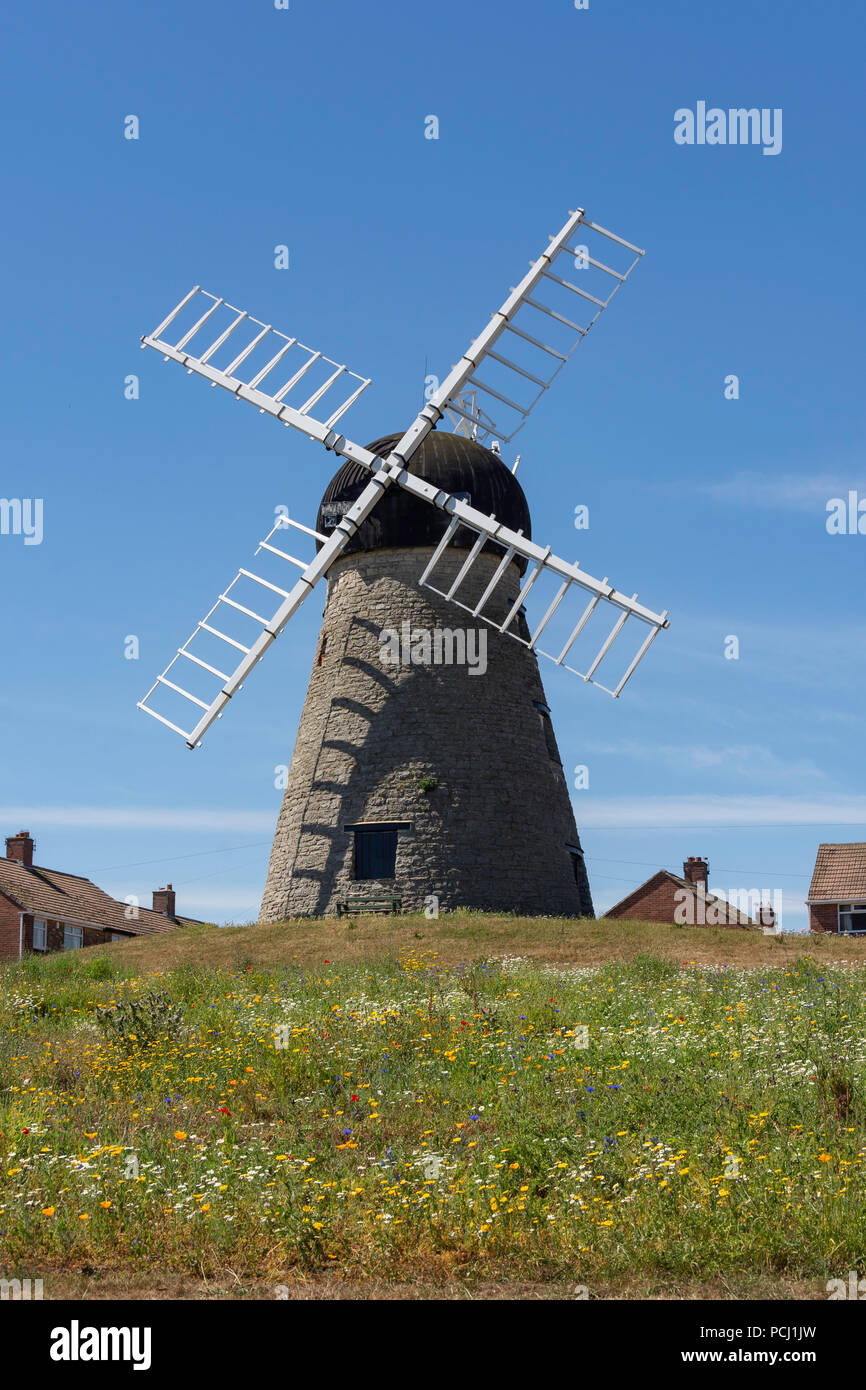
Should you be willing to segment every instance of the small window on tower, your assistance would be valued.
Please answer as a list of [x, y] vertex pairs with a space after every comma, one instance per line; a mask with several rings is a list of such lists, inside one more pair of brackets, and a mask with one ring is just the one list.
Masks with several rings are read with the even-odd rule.
[[571, 859], [572, 869], [575, 882], [580, 889], [583, 889], [586, 876], [585, 864], [582, 850], [572, 845], [565, 845], [568, 851]]
[[397, 830], [355, 829], [355, 880], [373, 880], [395, 878], [396, 867]]
[[548, 753], [551, 760], [561, 764], [552, 724], [549, 707], [539, 701], [532, 701], [541, 721]]
[[317, 665], [321, 667], [324, 664], [327, 646], [327, 636], [323, 634], [321, 641], [317, 661]]

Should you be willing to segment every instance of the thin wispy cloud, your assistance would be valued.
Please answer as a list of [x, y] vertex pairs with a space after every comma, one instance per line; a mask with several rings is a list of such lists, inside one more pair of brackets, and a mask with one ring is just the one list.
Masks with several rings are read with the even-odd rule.
[[[743, 470], [717, 480], [689, 481], [689, 494], [736, 507], [794, 511], [803, 514], [825, 513], [829, 498], [847, 497], [849, 489], [862, 488], [866, 479], [866, 470], [860, 465], [846, 473], [830, 472], [801, 474], [784, 473], [771, 476], [755, 471]], [[682, 484], [671, 482], [653, 485], [653, 490], [672, 495], [682, 496]]]
[[650, 741], [620, 740], [620, 741], [588, 743], [585, 747], [586, 753], [593, 756], [620, 756], [644, 761], [674, 763], [683, 768], [708, 772], [720, 770], [731, 776], [768, 778], [805, 777], [826, 778], [826, 772], [810, 760], [781, 757], [762, 744], [741, 744], [721, 746], [662, 744]]
[[823, 829], [831, 840], [838, 830], [840, 840], [853, 838], [843, 830], [848, 826], [866, 831], [866, 796], [810, 798], [779, 796], [759, 796], [733, 793], [729, 794], [600, 798], [584, 795], [574, 798], [578, 807], [581, 830], [609, 828], [616, 829], [691, 828], [723, 826], [754, 827], [814, 826], [819, 833]]
[[255, 832], [273, 833], [276, 817], [275, 811], [217, 810], [189, 808], [150, 808], [24, 805], [0, 808], [0, 823], [9, 824], [14, 823], [36, 828], [56, 827], [114, 830], [159, 830]]

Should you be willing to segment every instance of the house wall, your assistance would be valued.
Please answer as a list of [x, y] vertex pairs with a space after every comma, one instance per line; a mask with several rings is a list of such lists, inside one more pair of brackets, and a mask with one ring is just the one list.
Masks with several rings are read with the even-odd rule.
[[[64, 924], [50, 918], [39, 917], [47, 923], [47, 953], [64, 950]], [[83, 947], [105, 944], [111, 942], [112, 932], [93, 927], [83, 926]], [[24, 921], [23, 950], [30, 953], [33, 949], [33, 931], [34, 915], [26, 913]], [[17, 936], [16, 938], [16, 957], [17, 955]], [[41, 950], [38, 954], [44, 954]]]
[[676, 902], [674, 898], [679, 886], [666, 877], [661, 877], [647, 884], [641, 891], [633, 894], [605, 915], [617, 919], [638, 919], [673, 924], [675, 920]]
[[19, 954], [19, 934], [20, 910], [0, 893], [0, 959], [17, 959]]
[[838, 903], [833, 903], [809, 904], [810, 918], [810, 931], [817, 932], [838, 932]]
[[[605, 915], [615, 919], [635, 919], [670, 924], [678, 924], [676, 915], [678, 907], [682, 918], [684, 900], [675, 896], [684, 892], [681, 886], [664, 875], [659, 875], [657, 879], [652, 880], [641, 890], [636, 892]], [[748, 929], [748, 924], [735, 921], [702, 922], [702, 915], [711, 917], [715, 908], [712, 902], [702, 903], [693, 901], [688, 912], [695, 925], [708, 925], [733, 928]]]

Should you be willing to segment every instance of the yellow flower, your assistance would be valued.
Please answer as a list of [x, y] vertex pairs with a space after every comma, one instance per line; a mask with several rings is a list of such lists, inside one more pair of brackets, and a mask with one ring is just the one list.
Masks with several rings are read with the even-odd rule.
[[174, 1131], [174, 1138], [178, 1140], [185, 1140], [187, 1137], [187, 1133], [181, 1130]]
[[54, 1206], [50, 1206], [42, 1209], [42, 1214], [48, 1216], [54, 1216], [56, 1208]]
[[211, 1203], [204, 1203], [200, 1208], [201, 1212], [206, 1212], [210, 1210]]
[[86, 1221], [90, 1219], [89, 1214], [85, 1213], [80, 1213], [79, 1217], [82, 1221]]
[[110, 1200], [104, 1200], [99, 1204], [103, 1209], [107, 1209], [111, 1207], [112, 1204]]
[[831, 1162], [831, 1157], [829, 1154], [823, 1153], [818, 1155], [819, 1161], [824, 1162]]

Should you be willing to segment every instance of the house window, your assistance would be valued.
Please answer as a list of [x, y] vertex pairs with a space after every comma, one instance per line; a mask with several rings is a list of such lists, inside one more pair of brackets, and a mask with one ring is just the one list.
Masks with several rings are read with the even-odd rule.
[[35, 918], [33, 925], [33, 951], [47, 951], [48, 947], [47, 942], [47, 921]]
[[80, 949], [83, 945], [83, 928], [66, 925], [64, 927], [63, 950], [69, 950]]
[[115, 933], [111, 933], [110, 939], [112, 943], [124, 941], [126, 938], [123, 934]]
[[839, 904], [839, 931], [843, 933], [866, 933], [866, 902], [856, 902], [852, 903]]

